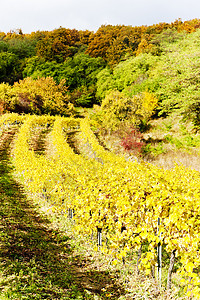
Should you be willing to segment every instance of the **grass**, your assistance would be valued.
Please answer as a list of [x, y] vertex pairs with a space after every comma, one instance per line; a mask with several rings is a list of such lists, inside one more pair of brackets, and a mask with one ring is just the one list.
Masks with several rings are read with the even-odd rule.
[[159, 118], [161, 119], [151, 120], [150, 124], [150, 128], [144, 135], [145, 140], [146, 144], [144, 159], [149, 162], [165, 168], [172, 168], [175, 163], [184, 165], [187, 167], [193, 168], [200, 171], [200, 134], [195, 132], [191, 123], [183, 123], [178, 116], [174, 115], [165, 119]]

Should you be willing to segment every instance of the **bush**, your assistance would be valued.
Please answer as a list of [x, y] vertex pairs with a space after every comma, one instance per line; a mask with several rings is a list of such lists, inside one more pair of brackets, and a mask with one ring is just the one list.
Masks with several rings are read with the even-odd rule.
[[142, 151], [142, 147], [143, 148], [145, 144], [143, 140], [142, 141], [143, 137], [142, 135], [139, 131], [139, 130], [133, 127], [128, 127], [122, 139], [121, 144], [125, 150], [129, 152], [133, 152], [136, 155], [141, 155]]

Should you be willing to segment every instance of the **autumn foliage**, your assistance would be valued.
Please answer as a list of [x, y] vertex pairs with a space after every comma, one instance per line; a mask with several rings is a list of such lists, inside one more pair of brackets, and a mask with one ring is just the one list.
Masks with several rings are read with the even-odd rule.
[[[197, 59], [199, 50], [198, 42], [199, 38], [200, 19], [185, 21], [178, 19], [171, 23], [164, 22], [148, 26], [103, 25], [96, 31], [69, 29], [60, 27], [51, 31], [40, 31], [24, 34], [21, 29], [0, 34], [0, 84], [4, 84], [0, 88], [0, 99], [1, 111], [13, 111], [37, 113], [59, 113], [63, 114], [66, 110], [66, 103], [71, 102], [74, 106], [91, 107], [95, 104], [101, 104], [108, 95], [114, 91], [121, 93], [119, 98], [130, 107], [130, 98], [134, 105], [124, 113], [119, 107], [114, 109], [113, 127], [120, 118], [124, 119], [123, 115], [133, 110], [135, 119], [132, 123], [137, 123], [149, 118], [148, 113], [149, 107], [145, 108], [146, 103], [150, 104], [152, 112], [155, 107], [144, 95], [147, 91], [157, 99], [159, 114], [167, 115], [174, 109], [181, 109], [180, 113], [186, 118], [190, 118], [195, 125], [199, 127], [198, 63]], [[62, 96], [55, 100], [49, 92], [49, 99], [45, 96], [39, 83], [43, 82], [44, 91], [45, 85], [49, 86], [52, 79], [58, 87], [61, 83], [63, 89]], [[29, 90], [24, 91], [24, 87], [30, 81], [34, 88], [39, 90], [39, 96], [34, 97], [30, 87], [25, 88]], [[108, 108], [108, 117], [113, 116], [111, 115]], [[57, 93], [53, 86], [52, 90]], [[184, 53], [189, 49], [187, 55]], [[142, 105], [142, 109], [138, 106]]]

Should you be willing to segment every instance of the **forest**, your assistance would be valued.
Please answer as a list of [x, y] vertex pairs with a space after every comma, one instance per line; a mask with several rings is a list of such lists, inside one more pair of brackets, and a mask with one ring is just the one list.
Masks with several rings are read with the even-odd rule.
[[0, 32], [0, 113], [11, 112], [38, 114], [56, 114], [67, 115], [76, 107], [91, 107], [95, 104], [100, 105], [106, 96], [118, 92], [121, 96], [129, 99], [147, 92], [158, 99], [158, 103], [154, 112], [157, 116], [167, 116], [176, 111], [186, 120], [191, 120], [198, 130], [200, 123], [200, 93], [198, 88], [200, 77], [199, 67], [200, 47], [200, 19], [185, 21], [179, 19], [171, 23], [161, 23], [150, 26], [103, 25], [95, 32], [87, 30], [66, 29], [61, 27], [52, 31], [39, 31], [24, 35], [22, 29], [17, 30], [6, 33]]

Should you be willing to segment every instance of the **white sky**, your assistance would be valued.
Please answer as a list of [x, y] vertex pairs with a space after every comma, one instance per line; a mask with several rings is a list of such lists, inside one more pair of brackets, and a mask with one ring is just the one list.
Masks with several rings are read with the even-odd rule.
[[184, 21], [196, 18], [200, 18], [200, 0], [1, 0], [0, 17], [0, 31], [7, 32], [21, 28], [24, 33], [28, 33], [39, 30], [52, 30], [61, 26], [67, 28], [74, 28], [78, 30], [83, 30], [87, 29], [95, 31], [103, 24], [110, 24], [115, 25], [120, 24], [136, 26], [145, 25], [150, 25], [162, 22], [172, 22], [179, 18], [180, 18]]

